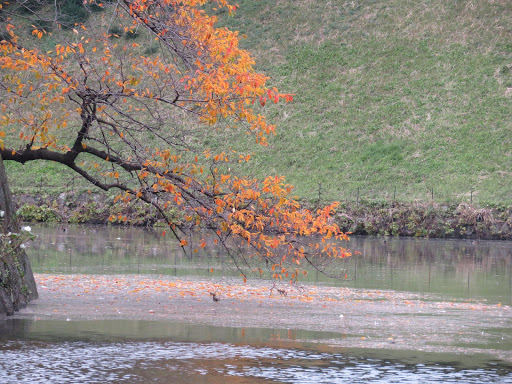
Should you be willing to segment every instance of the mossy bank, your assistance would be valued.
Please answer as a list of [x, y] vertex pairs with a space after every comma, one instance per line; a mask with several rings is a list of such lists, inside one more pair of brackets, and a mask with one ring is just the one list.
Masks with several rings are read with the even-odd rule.
[[383, 203], [363, 204], [340, 208], [335, 220], [344, 231], [360, 235], [404, 236], [409, 237], [458, 238], [504, 240], [512, 239], [512, 206], [495, 206], [478, 207], [465, 203], [455, 204], [423, 203]]
[[[446, 204], [431, 202], [371, 202], [364, 201], [357, 203], [341, 204], [334, 219], [343, 231], [359, 235], [452, 238], [507, 240], [512, 239], [512, 205], [499, 205], [477, 206], [465, 203], [453, 204]], [[15, 195], [15, 201], [18, 214], [25, 222], [42, 222], [68, 224], [98, 224], [148, 226], [164, 225], [155, 210], [145, 204], [125, 204], [121, 202], [114, 203], [114, 199], [100, 194], [78, 193], [62, 193], [56, 196], [46, 195]], [[175, 220], [180, 221], [175, 211], [170, 207], [168, 214]]]

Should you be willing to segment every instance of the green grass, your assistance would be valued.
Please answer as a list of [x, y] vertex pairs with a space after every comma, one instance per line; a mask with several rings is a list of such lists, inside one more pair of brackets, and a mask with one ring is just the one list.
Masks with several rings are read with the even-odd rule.
[[364, 1], [354, 2], [330, 1], [320, 6], [304, 1], [282, 1], [278, 2], [241, 0], [238, 16], [227, 20], [227, 25], [249, 35], [244, 44], [259, 55], [258, 66], [268, 73], [281, 89], [296, 94], [295, 103], [270, 112], [278, 123], [279, 133], [267, 149], [258, 149], [257, 173], [278, 172], [286, 175], [301, 198], [315, 199], [321, 182], [322, 197], [327, 200], [356, 198], [357, 192], [370, 199], [392, 198], [396, 186], [397, 199], [405, 200], [427, 200], [431, 195], [431, 187], [438, 199], [449, 201], [468, 199], [472, 191], [475, 199], [483, 202], [512, 201], [511, 169], [512, 163], [512, 101], [508, 88], [512, 87], [512, 46], [509, 42], [512, 35], [508, 22], [512, 16], [512, 3], [484, 1], [471, 3], [456, 1]]
[[[266, 148], [256, 147], [243, 135], [233, 141], [233, 136], [219, 133], [208, 138], [210, 146], [220, 145], [229, 137], [233, 146], [256, 153], [247, 171], [255, 175], [282, 174], [296, 187], [296, 195], [305, 200], [317, 200], [321, 185], [321, 199], [355, 201], [357, 197], [374, 200], [391, 199], [396, 192], [396, 198], [403, 201], [429, 200], [433, 187], [436, 201], [469, 201], [472, 191], [474, 203], [512, 203], [512, 2], [507, 0], [481, 1], [439, 0], [426, 1], [396, 0], [336, 1], [314, 2], [303, 0], [239, 0], [240, 9], [234, 17], [221, 16], [223, 24], [248, 36], [241, 44], [256, 55], [258, 69], [267, 73], [279, 90], [296, 94], [293, 104], [265, 107], [269, 119], [278, 125], [277, 134]], [[62, 188], [71, 176], [65, 175], [59, 182], [60, 173], [43, 166], [34, 171], [35, 179], [41, 175], [57, 181], [56, 188]], [[7, 164], [15, 190], [25, 189], [21, 167]]]

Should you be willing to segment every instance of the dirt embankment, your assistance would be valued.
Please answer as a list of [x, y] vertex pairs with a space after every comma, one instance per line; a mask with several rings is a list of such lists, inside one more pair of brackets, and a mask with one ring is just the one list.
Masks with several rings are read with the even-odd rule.
[[512, 239], [512, 206], [504, 206], [480, 207], [463, 203], [450, 205], [434, 203], [403, 203], [395, 202], [386, 204], [348, 206], [339, 210], [336, 221], [344, 231], [362, 235], [382, 235], [416, 237], [476, 239], [499, 240], [507, 240]]
[[[342, 204], [334, 218], [343, 231], [361, 235], [381, 235], [415, 237], [485, 239], [508, 240], [512, 239], [512, 206], [498, 206], [478, 207], [464, 203], [458, 204], [420, 203], [403, 203], [399, 202], [379, 203], [366, 202], [359, 204]], [[98, 194], [81, 193], [83, 194], [62, 193], [58, 196], [48, 196], [16, 195], [15, 202], [22, 219], [26, 221], [132, 225], [155, 225], [159, 219], [155, 210], [142, 203], [128, 204], [119, 201], [114, 204], [113, 198]], [[170, 206], [168, 214], [179, 221], [179, 212]]]
[[[122, 319], [173, 321], [220, 326], [269, 328], [334, 332], [337, 336], [321, 341], [334, 346], [458, 353], [481, 353], [512, 362], [512, 309], [508, 306], [469, 301], [449, 301], [442, 297], [405, 292], [354, 289], [306, 285], [299, 290], [286, 285], [274, 286], [264, 281], [249, 281], [246, 285], [237, 280], [213, 280], [159, 276], [56, 275], [36, 274], [40, 297], [13, 317], [26, 319], [87, 320]], [[213, 293], [219, 301], [213, 300]]]

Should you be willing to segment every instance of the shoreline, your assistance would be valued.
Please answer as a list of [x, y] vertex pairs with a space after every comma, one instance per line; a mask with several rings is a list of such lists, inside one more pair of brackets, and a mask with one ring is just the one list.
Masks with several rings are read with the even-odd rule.
[[[463, 239], [478, 240], [512, 240], [512, 206], [502, 205], [479, 206], [466, 203], [408, 202], [391, 201], [387, 202], [368, 202], [355, 203], [342, 203], [333, 218], [342, 231], [356, 235]], [[65, 224], [88, 224], [150, 226], [164, 225], [159, 221], [155, 211], [141, 203], [128, 204], [120, 202], [113, 204], [113, 199], [100, 194], [78, 193], [62, 193], [58, 196], [44, 195], [14, 195], [15, 204], [21, 220], [28, 222], [41, 222]], [[178, 211], [171, 208], [169, 214], [179, 222]], [[306, 207], [315, 210], [319, 206], [305, 203]], [[118, 218], [122, 216], [123, 220], [109, 220], [110, 216]]]
[[[479, 301], [461, 301], [432, 294], [305, 285], [299, 290], [283, 285], [272, 290], [269, 281], [249, 281], [245, 284], [236, 279], [175, 278], [168, 276], [112, 275], [63, 275], [35, 274], [40, 297], [9, 319], [48, 320], [139, 320], [168, 321], [216, 326], [304, 330], [336, 333], [340, 337], [316, 341], [334, 347], [363, 348], [465, 354], [483, 354], [512, 364], [512, 332], [504, 330], [512, 330], [512, 307], [500, 304], [492, 305]], [[220, 300], [213, 301], [211, 293], [215, 293]], [[284, 290], [284, 294], [278, 292], [277, 288]]]

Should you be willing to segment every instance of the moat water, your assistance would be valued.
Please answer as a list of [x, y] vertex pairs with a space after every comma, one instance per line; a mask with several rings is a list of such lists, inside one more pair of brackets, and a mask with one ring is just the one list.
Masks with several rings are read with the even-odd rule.
[[[65, 321], [8, 319], [0, 322], [0, 383], [240, 383], [512, 383], [512, 364], [482, 355], [466, 354], [440, 354], [404, 351], [345, 348], [332, 348], [321, 341], [334, 336], [320, 332], [293, 331], [290, 338], [290, 330], [217, 327], [167, 322], [123, 320], [81, 321]], [[326, 266], [327, 272], [342, 278], [332, 280], [312, 269], [306, 282], [360, 288], [373, 288], [439, 294], [452, 301], [472, 299], [492, 304], [512, 305], [512, 242], [411, 239], [394, 239], [353, 237], [347, 247], [361, 253], [335, 265]], [[209, 276], [212, 266], [218, 273], [235, 274], [229, 260], [217, 249], [209, 249], [190, 257], [183, 254], [176, 243], [158, 232], [139, 228], [67, 227], [32, 226], [39, 238], [27, 249], [35, 272], [60, 274], [79, 273], [115, 274], [128, 273], [186, 276]]]

